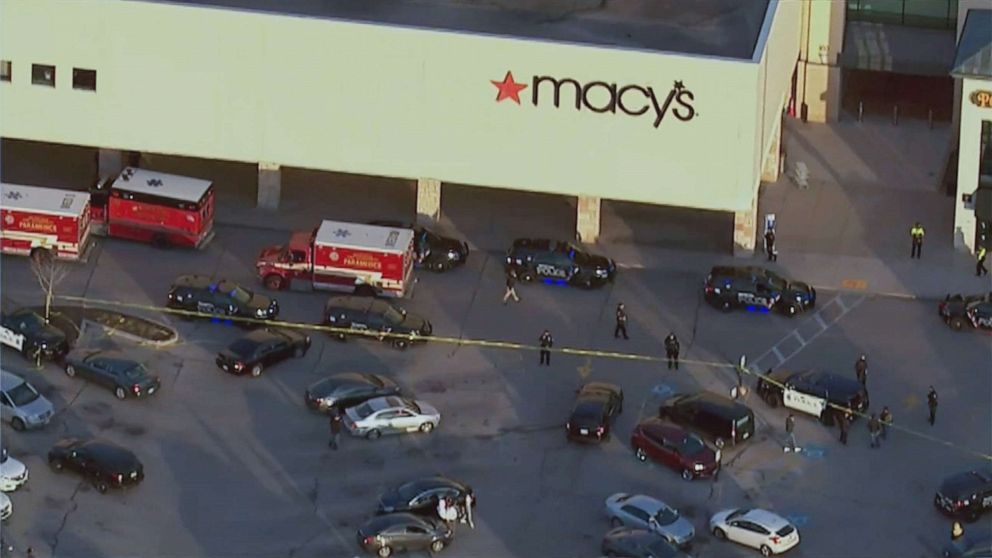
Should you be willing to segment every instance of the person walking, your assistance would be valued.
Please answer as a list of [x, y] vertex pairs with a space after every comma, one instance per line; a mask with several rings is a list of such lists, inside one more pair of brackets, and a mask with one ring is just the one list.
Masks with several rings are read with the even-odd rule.
[[891, 412], [887, 406], [884, 406], [879, 416], [881, 429], [881, 435], [882, 439], [887, 439], [887, 433], [888, 427], [892, 421], [892, 416]]
[[673, 365], [675, 365], [675, 369], [679, 370], [679, 338], [675, 337], [675, 333], [673, 330], [665, 339], [665, 354], [668, 358], [668, 369], [671, 370]]
[[927, 396], [927, 400], [929, 412], [929, 423], [932, 427], [935, 423], [935, 417], [938, 404], [938, 397], [937, 393], [932, 385], [931, 385]]
[[624, 340], [629, 339], [627, 331], [627, 316], [624, 305], [622, 302], [618, 304], [616, 311], [616, 324], [614, 333], [614, 337], [618, 338], [622, 332]]
[[876, 448], [880, 447], [880, 442], [879, 437], [881, 429], [881, 424], [876, 414], [873, 412], [868, 422], [868, 428], [871, 439], [870, 446], [872, 448]]
[[955, 542], [959, 540], [963, 537], [964, 533], [963, 527], [960, 522], [954, 521], [951, 528], [951, 541]]
[[866, 356], [863, 352], [858, 359], [855, 364], [855, 369], [857, 378], [860, 383], [866, 388], [867, 375], [867, 363]]
[[472, 511], [474, 500], [472, 494], [466, 494], [464, 499], [465, 513], [465, 517], [470, 528], [474, 529], [475, 527], [473, 517], [473, 509]]
[[550, 350], [553, 346], [553, 338], [549, 331], [545, 329], [539, 338], [540, 348], [540, 360], [539, 365], [545, 365], [550, 366], [551, 351]]
[[777, 261], [777, 251], [775, 247], [776, 236], [773, 228], [769, 228], [764, 235], [766, 252], [768, 261]]
[[511, 269], [507, 274], [506, 279], [506, 290], [503, 299], [503, 304], [506, 305], [509, 299], [513, 298], [515, 302], [521, 302], [515, 290], [515, 286], [517, 278], [516, 270]]
[[840, 431], [840, 437], [839, 441], [844, 445], [847, 445], [848, 435], [849, 421], [849, 417], [847, 413], [841, 413], [837, 415], [837, 420]]
[[910, 232], [912, 241], [911, 258], [921, 259], [922, 248], [925, 231], [920, 222], [916, 222], [914, 226], [912, 227]]
[[783, 447], [783, 451], [787, 453], [790, 452], [798, 452], [802, 449], [798, 447], [794, 431], [795, 425], [795, 416], [790, 412], [786, 419], [785, 428], [788, 438], [788, 446]]
[[977, 261], [976, 262], [976, 276], [980, 277], [989, 273], [988, 269], [984, 265], [987, 255], [987, 251], [984, 246], [980, 246], [976, 254]]
[[331, 411], [330, 420], [330, 440], [328, 446], [334, 450], [337, 451], [339, 447], [339, 440], [342, 429], [342, 418], [339, 410], [335, 409]]

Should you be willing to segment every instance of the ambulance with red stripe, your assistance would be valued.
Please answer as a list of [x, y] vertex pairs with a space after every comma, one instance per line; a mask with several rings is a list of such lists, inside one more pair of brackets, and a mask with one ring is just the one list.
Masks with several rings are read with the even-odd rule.
[[0, 251], [5, 254], [36, 256], [42, 249], [60, 259], [71, 260], [85, 260], [90, 243], [90, 194], [84, 192], [2, 183], [0, 195]]
[[299, 290], [323, 289], [366, 295], [401, 297], [407, 296], [413, 287], [414, 247], [413, 231], [405, 228], [359, 224], [324, 220], [316, 230], [292, 232], [288, 244], [264, 248], [256, 261], [257, 274], [267, 288], [274, 290], [288, 289]]

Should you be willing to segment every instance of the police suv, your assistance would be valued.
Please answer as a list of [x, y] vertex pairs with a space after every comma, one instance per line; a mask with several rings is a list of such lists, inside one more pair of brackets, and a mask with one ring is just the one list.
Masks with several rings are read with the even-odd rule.
[[208, 314], [218, 317], [227, 317], [236, 316], [264, 320], [271, 320], [277, 318], [279, 311], [278, 302], [274, 299], [254, 292], [228, 280], [213, 280], [208, 277], [196, 275], [182, 275], [173, 282], [168, 295], [167, 307]]
[[992, 292], [982, 294], [966, 296], [959, 294], [946, 296], [944, 300], [938, 306], [939, 313], [945, 322], [956, 331], [962, 330], [966, 324], [979, 329], [992, 330]]
[[810, 370], [798, 372], [779, 370], [760, 377], [757, 387], [757, 394], [772, 408], [782, 405], [817, 417], [827, 426], [833, 425], [838, 409], [828, 407], [828, 403], [861, 413], [868, 409], [869, 403], [868, 393], [858, 380], [816, 370]]
[[944, 479], [934, 497], [934, 504], [940, 511], [953, 518], [961, 518], [971, 521], [977, 520], [980, 515], [992, 509], [992, 469], [980, 470], [976, 469], [958, 473]]
[[58, 359], [65, 355], [69, 349], [65, 333], [59, 329], [46, 322], [42, 316], [31, 309], [23, 308], [10, 313], [0, 314], [0, 342], [20, 352], [24, 357], [32, 360], [40, 357], [46, 359]]
[[543, 239], [516, 239], [507, 254], [505, 261], [506, 272], [515, 271], [520, 279], [527, 282], [538, 280], [550, 284], [564, 284], [590, 288], [602, 286], [616, 277], [616, 265], [613, 260], [600, 255], [590, 253], [568, 242]]
[[790, 317], [815, 307], [816, 299], [815, 289], [806, 283], [795, 281], [790, 281], [767, 269], [753, 266], [741, 267], [719, 266], [712, 268], [704, 284], [704, 298], [712, 305], [726, 312], [736, 307], [744, 307], [750, 310], [765, 312], [777, 310]]

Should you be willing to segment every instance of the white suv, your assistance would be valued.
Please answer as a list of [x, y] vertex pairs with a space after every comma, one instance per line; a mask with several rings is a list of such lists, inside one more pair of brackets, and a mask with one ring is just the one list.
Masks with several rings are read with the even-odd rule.
[[757, 509], [740, 508], [720, 511], [710, 519], [710, 529], [718, 539], [725, 539], [760, 550], [764, 557], [782, 553], [800, 544], [799, 533], [795, 526], [776, 514], [765, 510]]
[[0, 450], [0, 491], [6, 492], [10, 492], [15, 490], [24, 484], [28, 478], [28, 470], [24, 464], [18, 460], [9, 456], [6, 447]]

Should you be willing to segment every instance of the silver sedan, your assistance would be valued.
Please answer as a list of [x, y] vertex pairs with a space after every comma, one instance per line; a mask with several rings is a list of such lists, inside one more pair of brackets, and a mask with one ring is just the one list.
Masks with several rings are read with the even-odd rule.
[[679, 547], [685, 547], [690, 544], [695, 534], [693, 526], [674, 509], [659, 499], [643, 495], [632, 495], [625, 493], [616, 493], [606, 499], [606, 512], [611, 522], [614, 527], [624, 526], [645, 529], [663, 536], [672, 544]]
[[413, 432], [430, 433], [440, 422], [440, 414], [437, 409], [423, 401], [417, 401], [396, 396], [388, 396], [371, 399], [359, 405], [346, 409], [343, 423], [351, 435], [376, 439], [383, 434]]

